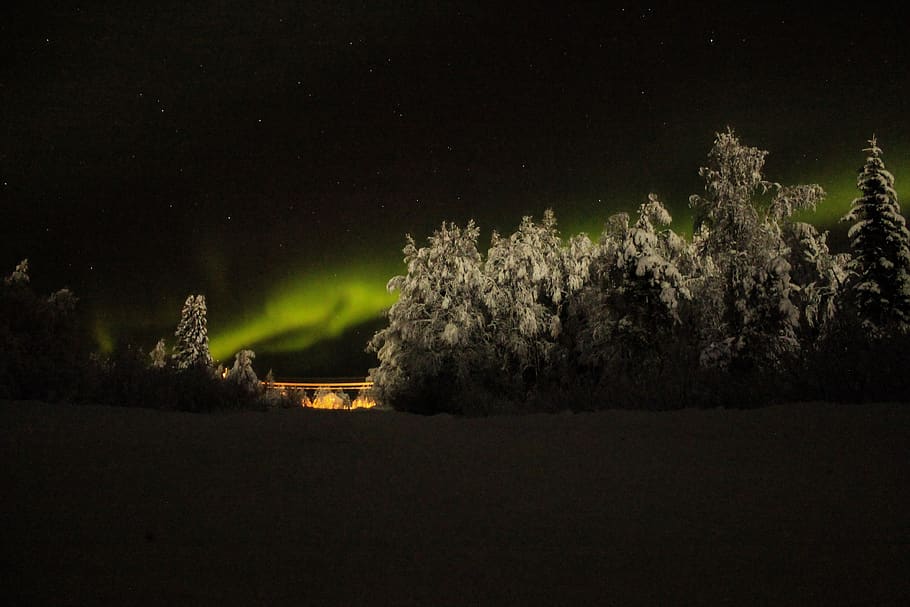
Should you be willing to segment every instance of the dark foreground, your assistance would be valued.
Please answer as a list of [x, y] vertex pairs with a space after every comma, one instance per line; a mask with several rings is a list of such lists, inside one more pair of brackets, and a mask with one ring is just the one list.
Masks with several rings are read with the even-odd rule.
[[424, 418], [392, 413], [288, 411], [203, 415], [122, 409], [0, 402], [2, 525], [0, 575], [6, 604], [87, 605], [245, 604], [386, 605], [499, 604], [910, 605], [910, 405], [842, 406], [811, 404], [748, 411], [614, 412], [482, 419]]

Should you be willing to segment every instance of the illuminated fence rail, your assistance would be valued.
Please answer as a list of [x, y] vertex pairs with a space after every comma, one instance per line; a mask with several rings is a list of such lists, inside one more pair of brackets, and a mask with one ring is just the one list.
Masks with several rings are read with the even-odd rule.
[[[284, 395], [295, 393], [299, 394], [301, 407], [322, 409], [345, 410], [376, 407], [376, 403], [369, 395], [369, 390], [373, 387], [373, 382], [366, 381], [334, 380], [310, 380], [306, 381], [274, 381], [269, 384], [263, 382], [264, 387], [278, 391]], [[352, 401], [348, 392], [356, 392], [356, 396]]]
[[299, 389], [316, 390], [322, 388], [332, 390], [344, 390], [348, 389], [357, 390], [367, 390], [373, 387], [373, 382], [368, 381], [352, 382], [321, 382], [315, 381], [303, 382], [281, 381], [274, 381], [272, 384], [274, 388], [283, 390], [290, 389]]

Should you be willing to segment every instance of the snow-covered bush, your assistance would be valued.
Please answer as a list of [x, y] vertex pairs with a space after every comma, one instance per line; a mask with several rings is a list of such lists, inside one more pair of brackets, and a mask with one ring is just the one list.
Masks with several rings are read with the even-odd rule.
[[77, 307], [78, 299], [72, 291], [66, 287], [51, 294], [48, 298], [48, 302], [53, 310], [59, 314], [67, 314], [73, 312]]
[[255, 357], [255, 352], [251, 350], [245, 349], [235, 353], [235, 360], [232, 367], [228, 373], [227, 379], [237, 384], [244, 390], [253, 394], [258, 393], [262, 391], [262, 387], [252, 366], [252, 362]]
[[311, 406], [312, 404], [307, 397], [306, 390], [302, 388], [295, 388], [289, 387], [277, 388], [273, 370], [270, 368], [261, 384], [257, 379], [254, 389], [250, 383], [251, 389], [244, 388], [244, 393], [256, 397], [257, 402], [267, 408], [275, 408], [294, 409]]
[[166, 339], [160, 338], [154, 347], [149, 353], [149, 364], [151, 368], [161, 369], [167, 367], [168, 357], [165, 340]]

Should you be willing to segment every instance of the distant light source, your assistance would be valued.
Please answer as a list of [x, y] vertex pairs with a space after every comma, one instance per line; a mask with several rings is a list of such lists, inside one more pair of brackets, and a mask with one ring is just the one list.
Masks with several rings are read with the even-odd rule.
[[[274, 390], [284, 394], [294, 392], [299, 395], [300, 407], [329, 410], [342, 410], [367, 409], [376, 407], [377, 403], [370, 395], [373, 383], [369, 381], [342, 381], [333, 383], [274, 381], [268, 384], [263, 381], [263, 386], [268, 390]], [[358, 392], [356, 398], [352, 401], [348, 393], [349, 390]], [[308, 389], [315, 391], [311, 399], [307, 394]]]
[[366, 408], [374, 408], [376, 405], [376, 401], [370, 398], [360, 395], [351, 403], [351, 409]]
[[346, 408], [344, 405], [344, 401], [338, 394], [329, 391], [323, 392], [318, 391], [312, 402], [311, 407], [318, 409], [329, 409], [336, 410]]

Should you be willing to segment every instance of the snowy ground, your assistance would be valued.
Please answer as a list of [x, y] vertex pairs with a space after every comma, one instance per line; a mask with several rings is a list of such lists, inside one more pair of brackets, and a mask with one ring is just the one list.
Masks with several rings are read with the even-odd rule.
[[202, 415], [107, 408], [0, 402], [1, 578], [8, 605], [259, 604], [369, 605], [505, 604], [910, 605], [910, 405], [845, 406], [795, 405], [748, 411], [612, 412], [481, 419], [424, 418], [395, 413], [288, 411]]

